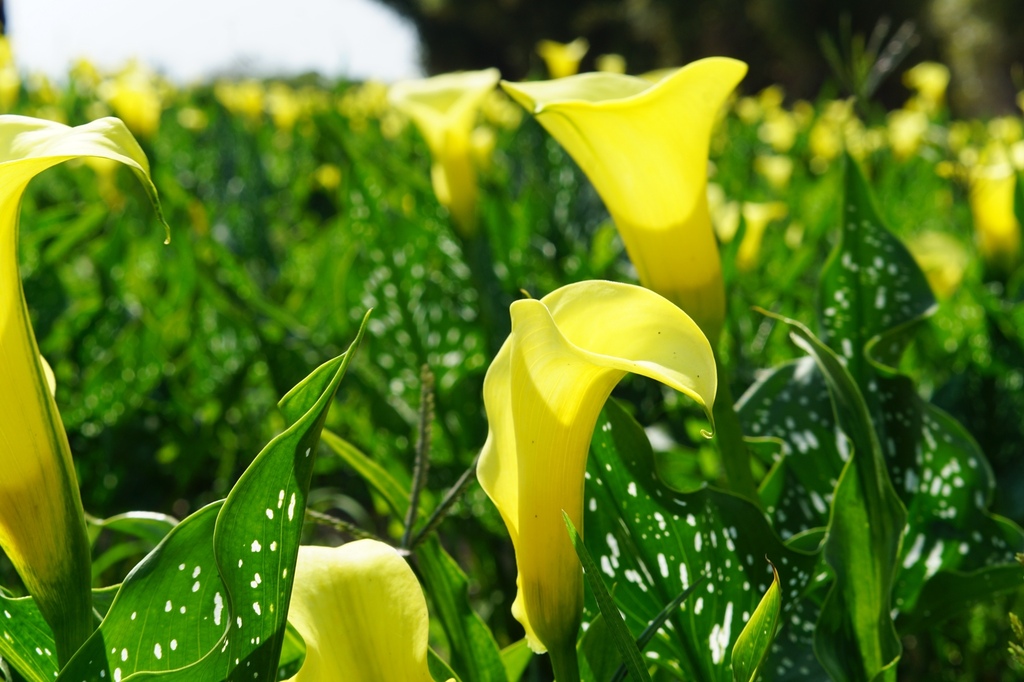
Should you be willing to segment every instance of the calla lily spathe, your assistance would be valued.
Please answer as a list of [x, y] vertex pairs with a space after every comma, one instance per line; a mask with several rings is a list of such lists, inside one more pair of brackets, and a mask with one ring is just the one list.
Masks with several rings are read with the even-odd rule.
[[427, 664], [428, 630], [428, 612], [422, 589], [408, 564], [393, 548], [376, 540], [360, 540], [335, 548], [303, 546], [299, 551], [288, 619], [306, 641], [306, 657], [301, 670], [288, 682], [380, 682], [384, 681], [433, 682]]
[[478, 193], [476, 170], [473, 160], [471, 136], [481, 105], [496, 86], [500, 77], [498, 69], [445, 74], [426, 79], [396, 83], [389, 91], [389, 99], [393, 105], [412, 119], [427, 143], [433, 159], [431, 174], [434, 191], [440, 203], [448, 209], [456, 229], [463, 237], [472, 237], [476, 231], [476, 208]]
[[578, 73], [580, 62], [589, 50], [589, 42], [583, 38], [578, 38], [568, 43], [562, 43], [551, 40], [541, 40], [537, 45], [537, 53], [544, 61], [551, 78], [564, 78]]
[[725, 314], [725, 299], [721, 265], [707, 205], [706, 190], [710, 136], [724, 102], [747, 71], [744, 62], [726, 58], [710, 58], [694, 62], [653, 83], [641, 78], [609, 73], [585, 74], [559, 80], [528, 83], [501, 83], [507, 92], [536, 117], [577, 162], [596, 188], [616, 224], [642, 284], [675, 302], [694, 318], [714, 344], [718, 340]]
[[513, 614], [524, 626], [532, 649], [572, 658], [583, 605], [583, 586], [580, 566], [561, 517], [564, 509], [576, 527], [582, 529], [584, 475], [590, 441], [599, 413], [615, 385], [629, 372], [651, 377], [691, 397], [710, 415], [717, 388], [716, 367], [711, 346], [695, 322], [670, 301], [643, 287], [606, 281], [590, 281], [564, 286], [540, 300], [520, 300], [511, 305], [512, 331], [489, 368], [484, 385], [484, 402], [490, 430], [478, 466], [478, 480], [502, 515], [515, 547], [519, 576]]
[[0, 546], [13, 564], [53, 630], [60, 662], [64, 663], [92, 631], [90, 555], [83, 510], [68, 442], [51, 390], [52, 374], [39, 354], [22, 289], [17, 259], [18, 213], [23, 192], [34, 175], [62, 162], [79, 157], [101, 157], [122, 163], [134, 169], [155, 204], [156, 198], [145, 156], [125, 126], [117, 119], [103, 119], [75, 128], [52, 122], [18, 116], [0, 116], [0, 358], [0, 532]]
[[971, 170], [969, 199], [978, 247], [987, 266], [994, 272], [1008, 277], [1020, 264], [1022, 258], [1021, 227], [1014, 210], [1017, 175], [1003, 153], [993, 152], [994, 159]]
[[746, 226], [745, 233], [737, 251], [736, 260], [737, 269], [741, 272], [749, 272], [756, 266], [759, 256], [764, 235], [768, 225], [775, 221], [784, 219], [788, 214], [788, 208], [786, 204], [778, 201], [762, 203], [747, 202], [743, 204], [741, 212]]

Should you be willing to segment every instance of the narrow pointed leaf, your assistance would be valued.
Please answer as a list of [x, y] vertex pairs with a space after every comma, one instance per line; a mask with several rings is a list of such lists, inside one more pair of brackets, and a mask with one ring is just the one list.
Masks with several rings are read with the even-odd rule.
[[[682, 604], [691, 595], [704, 583], [706, 577], [702, 575], [685, 589], [682, 593], [665, 606], [662, 610], [648, 625], [636, 640], [637, 647], [642, 653], [658, 632]], [[611, 682], [619, 682], [625, 679], [627, 672], [624, 666], [620, 666], [613, 677]]]
[[435, 682], [448, 682], [451, 680], [461, 681], [448, 664], [432, 649], [428, 649], [428, 665], [431, 676]]
[[777, 570], [773, 567], [774, 577], [771, 585], [737, 639], [732, 651], [733, 678], [735, 682], [753, 682], [769, 650], [778, 628], [782, 599], [780, 583]]
[[597, 567], [567, 514], [563, 511], [563, 517], [573, 545], [583, 566], [586, 577], [600, 608], [602, 616], [608, 624], [614, 642], [633, 680], [650, 682], [651, 679], [640, 653], [614, 602], [611, 598], [601, 578]]
[[403, 518], [408, 505], [409, 492], [389, 473], [376, 462], [371, 459], [353, 445], [327, 429], [323, 435], [323, 442], [372, 487], [382, 498], [396, 517]]
[[120, 514], [104, 519], [89, 519], [90, 529], [94, 535], [98, 535], [98, 531], [104, 529], [126, 534], [147, 542], [155, 546], [177, 525], [178, 519], [165, 514], [138, 511]]
[[499, 649], [490, 631], [472, 608], [468, 599], [469, 579], [452, 557], [443, 549], [438, 539], [434, 537], [421, 544], [415, 552], [418, 567], [433, 607], [430, 614], [443, 624], [452, 649], [452, 666], [464, 679], [485, 682], [506, 682], [507, 678]]

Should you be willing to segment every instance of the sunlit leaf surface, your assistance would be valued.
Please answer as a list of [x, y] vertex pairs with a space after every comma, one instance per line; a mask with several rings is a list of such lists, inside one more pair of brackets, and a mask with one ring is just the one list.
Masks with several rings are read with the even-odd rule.
[[[690, 494], [675, 493], [661, 482], [654, 468], [654, 457], [643, 429], [614, 402], [607, 405], [595, 431], [587, 473], [585, 500], [585, 539], [605, 581], [614, 585], [614, 597], [635, 637], [660, 610], [701, 574], [707, 577], [706, 584], [685, 602], [653, 640], [644, 655], [655, 664], [663, 663], [688, 678], [707, 680], [732, 680], [730, 652], [743, 628], [773, 580], [765, 555], [779, 566], [780, 580], [787, 594], [800, 594], [811, 580], [816, 557], [787, 548], [773, 532], [764, 516], [751, 504], [738, 497], [709, 488]], [[795, 615], [797, 620], [783, 629], [813, 627], [787, 608], [785, 618]], [[585, 622], [597, 615], [589, 606]]]

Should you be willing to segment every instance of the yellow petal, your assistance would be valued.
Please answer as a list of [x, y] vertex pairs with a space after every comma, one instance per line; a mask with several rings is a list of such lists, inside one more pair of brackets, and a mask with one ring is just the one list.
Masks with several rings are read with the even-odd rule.
[[755, 158], [754, 165], [755, 171], [764, 177], [775, 190], [783, 191], [788, 187], [793, 171], [794, 164], [792, 157], [781, 155], [759, 155]]
[[121, 118], [133, 133], [142, 137], [151, 137], [158, 131], [163, 105], [157, 77], [151, 70], [136, 62], [131, 62], [117, 77], [101, 85], [99, 91], [100, 96], [109, 103], [116, 115]]
[[902, 80], [906, 86], [918, 92], [930, 106], [932, 111], [943, 103], [950, 78], [950, 71], [944, 64], [933, 62], [922, 62], [904, 72]]
[[452, 73], [421, 80], [400, 82], [391, 87], [388, 96], [393, 105], [412, 119], [427, 143], [433, 157], [432, 180], [439, 202], [448, 209], [459, 232], [465, 236], [471, 236], [476, 230], [476, 207], [478, 192], [470, 138], [480, 108], [497, 83], [500, 75], [496, 68], [481, 71]]
[[537, 46], [537, 52], [544, 61], [551, 78], [562, 78], [576, 74], [579, 70], [579, 64], [589, 49], [589, 42], [583, 38], [578, 38], [568, 43], [562, 43], [550, 40], [541, 40]]
[[626, 73], [626, 62], [624, 57], [619, 54], [612, 53], [598, 56], [595, 61], [595, 66], [597, 71], [623, 74]]
[[936, 297], [942, 300], [949, 299], [958, 289], [962, 281], [965, 270], [969, 262], [969, 255], [959, 240], [948, 234], [934, 231], [925, 231], [912, 236], [907, 242], [907, 247], [924, 273]]
[[928, 129], [928, 119], [925, 113], [918, 111], [910, 111], [902, 109], [891, 112], [888, 116], [888, 125], [887, 130], [890, 147], [897, 159], [904, 160], [915, 154], [923, 142]]
[[1014, 211], [1014, 197], [1017, 180], [1016, 174], [1009, 163], [1002, 162], [977, 167], [972, 174], [969, 198], [978, 246], [985, 263], [994, 270], [1004, 275], [1011, 274], [1021, 262], [1021, 228]]
[[693, 317], [714, 343], [724, 320], [725, 302], [721, 266], [706, 199], [708, 153], [711, 134], [725, 100], [747, 71], [745, 63], [725, 58], [709, 58], [690, 64], [653, 83], [645, 79], [610, 73], [585, 74], [554, 81], [514, 84], [505, 82], [501, 85], [541, 123], [573, 157], [598, 191], [616, 224], [642, 284], [669, 298]]
[[612, 389], [627, 372], [649, 376], [693, 398], [709, 415], [718, 384], [712, 348], [695, 323], [675, 305], [652, 291], [632, 285], [601, 281], [590, 281], [565, 286], [540, 300], [519, 300], [511, 305], [512, 332], [489, 369], [484, 384], [484, 400], [490, 429], [478, 467], [479, 482], [501, 513], [514, 543], [519, 571], [519, 592], [512, 612], [525, 627], [531, 646], [538, 651], [574, 646], [582, 608], [582, 580], [578, 560], [566, 533], [561, 514], [565, 510], [578, 528], [582, 528], [584, 474], [590, 441], [598, 415]]
[[0, 116], [0, 355], [0, 471], [0, 543], [54, 631], [60, 660], [64, 662], [92, 630], [90, 583], [90, 556], [82, 507], [68, 443], [52, 393], [46, 367], [39, 354], [23, 294], [17, 260], [18, 208], [27, 183], [37, 174], [64, 161], [83, 156], [96, 156], [116, 160], [133, 168], [155, 202], [156, 193], [148, 175], [148, 164], [140, 148], [120, 121], [106, 118], [74, 129], [57, 123], [16, 116]]
[[300, 548], [288, 619], [306, 641], [305, 663], [291, 682], [380, 682], [385, 681], [432, 682], [427, 666], [428, 624], [427, 606], [419, 583], [405, 560], [390, 546], [374, 540], [360, 540], [335, 548], [305, 546]]
[[745, 232], [737, 253], [737, 268], [744, 272], [751, 270], [757, 263], [764, 234], [768, 226], [771, 222], [785, 218], [788, 213], [787, 205], [781, 202], [753, 203], [748, 202], [743, 204], [742, 213], [745, 223]]

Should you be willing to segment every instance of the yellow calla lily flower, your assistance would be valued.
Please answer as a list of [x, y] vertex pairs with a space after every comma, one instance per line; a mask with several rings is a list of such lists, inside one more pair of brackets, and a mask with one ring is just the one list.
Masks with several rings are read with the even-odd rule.
[[550, 40], [542, 40], [537, 45], [537, 52], [544, 62], [552, 79], [562, 78], [574, 75], [579, 72], [579, 64], [589, 49], [589, 42], [583, 38], [578, 38], [568, 43], [562, 43]]
[[261, 122], [265, 106], [266, 92], [264, 85], [255, 79], [248, 79], [241, 81], [219, 81], [214, 88], [214, 96], [231, 114], [241, 118], [247, 127], [254, 128]]
[[142, 137], [152, 137], [158, 131], [163, 105], [157, 77], [151, 70], [134, 61], [113, 79], [100, 85], [99, 94], [113, 109], [114, 113], [121, 118], [133, 133]]
[[746, 72], [745, 63], [727, 58], [710, 58], [694, 62], [653, 83], [641, 78], [609, 73], [585, 74], [559, 80], [517, 84], [502, 82], [503, 87], [541, 123], [573, 157], [592, 182], [616, 224], [642, 284], [673, 301], [693, 317], [714, 345], [717, 341], [725, 317], [725, 296], [720, 259], [708, 209], [706, 190], [710, 136], [724, 102]]
[[754, 161], [754, 170], [768, 181], [772, 188], [782, 191], [788, 187], [792, 176], [794, 165], [792, 157], [781, 155], [758, 155]]
[[933, 114], [944, 104], [945, 96], [950, 80], [950, 70], [941, 63], [925, 61], [920, 63], [904, 72], [902, 79], [904, 85], [916, 91], [920, 104], [926, 113]]
[[488, 96], [494, 89], [500, 77], [498, 69], [446, 74], [422, 80], [400, 82], [390, 88], [389, 97], [392, 104], [412, 119], [427, 143], [433, 159], [431, 174], [434, 191], [440, 203], [448, 209], [458, 232], [464, 237], [470, 237], [476, 233], [476, 209], [478, 190], [472, 151], [471, 136], [479, 110]]
[[901, 161], [909, 158], [917, 152], [925, 138], [929, 124], [926, 114], [922, 112], [903, 109], [890, 112], [887, 118], [887, 131], [889, 144], [896, 158]]
[[737, 251], [736, 262], [738, 270], [742, 272], [749, 272], [757, 263], [765, 231], [771, 222], [785, 218], [788, 214], [788, 206], [782, 202], [757, 203], [747, 202], [742, 205], [742, 215], [745, 222], [745, 233]]
[[959, 289], [965, 271], [969, 263], [969, 256], [963, 245], [951, 235], [935, 231], [925, 231], [912, 236], [907, 240], [906, 245], [919, 266], [924, 273], [935, 296], [941, 300], [947, 300]]
[[628, 372], [649, 376], [693, 398], [710, 415], [717, 388], [716, 367], [711, 346], [695, 322], [674, 304], [650, 290], [633, 285], [603, 281], [588, 281], [564, 286], [540, 300], [520, 300], [511, 305], [512, 331], [490, 366], [484, 382], [484, 401], [490, 430], [478, 464], [478, 480], [503, 517], [515, 547], [519, 576], [513, 614], [525, 627], [530, 646], [536, 651], [550, 650], [556, 673], [576, 667], [575, 644], [583, 606], [582, 572], [562, 519], [563, 509], [578, 529], [583, 527], [583, 484], [589, 445], [599, 413], [615, 385]]
[[614, 53], [604, 54], [598, 56], [595, 61], [595, 67], [597, 71], [614, 73], [625, 74], [627, 69], [626, 60], [622, 55]]
[[68, 442], [51, 390], [52, 374], [41, 358], [28, 315], [17, 262], [18, 213], [23, 192], [34, 175], [62, 162], [79, 157], [97, 156], [126, 164], [137, 173], [155, 204], [157, 193], [149, 178], [147, 158], [120, 120], [103, 119], [75, 128], [52, 122], [18, 116], [0, 116], [0, 357], [0, 471], [0, 546], [14, 565], [54, 632], [59, 660], [65, 663], [92, 631], [90, 553], [82, 506]]
[[300, 546], [288, 618], [305, 640], [306, 657], [301, 670], [288, 682], [383, 682], [433, 682], [427, 664], [428, 630], [428, 611], [422, 590], [409, 564], [391, 547], [376, 540], [358, 540], [335, 548]]
[[1003, 154], [999, 154], [998, 162], [977, 166], [971, 173], [969, 199], [978, 246], [986, 265], [994, 271], [1004, 275], [1010, 275], [1021, 262], [1021, 227], [1014, 211], [1014, 198], [1017, 180], [1016, 173]]

